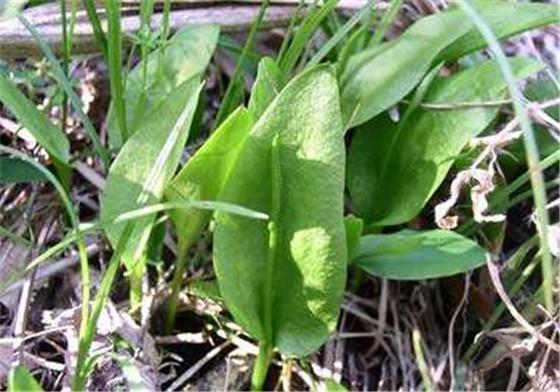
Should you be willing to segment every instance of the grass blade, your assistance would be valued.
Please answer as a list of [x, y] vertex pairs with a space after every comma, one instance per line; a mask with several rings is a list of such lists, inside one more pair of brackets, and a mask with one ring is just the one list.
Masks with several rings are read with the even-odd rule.
[[512, 99], [515, 112], [523, 132], [523, 137], [527, 158], [528, 169], [534, 194], [534, 199], [536, 214], [536, 225], [540, 240], [541, 264], [542, 268], [544, 300], [547, 309], [552, 312], [554, 308], [553, 291], [552, 260], [548, 240], [548, 230], [549, 220], [546, 207], [547, 201], [543, 174], [540, 166], [538, 149], [531, 122], [523, 103], [523, 96], [517, 85], [516, 80], [510, 65], [494, 33], [473, 7], [470, 1], [462, 1], [457, 4], [474, 24], [486, 41], [490, 49], [496, 58]]
[[31, 133], [36, 140], [49, 154], [53, 158], [62, 163], [67, 164], [69, 160], [69, 143], [66, 137], [62, 131], [53, 125], [41, 111], [6, 78], [0, 73], [0, 100], [23, 126]]
[[311, 37], [319, 25], [336, 6], [339, 0], [328, 0], [320, 9], [307, 18], [303, 24], [299, 29], [290, 44], [284, 56], [279, 60], [279, 65], [285, 78], [289, 74], [290, 74], [296, 63], [300, 55], [308, 43]]
[[425, 391], [430, 392], [434, 390], [431, 384], [429, 373], [429, 369], [425, 359], [422, 347], [422, 339], [419, 330], [415, 328], [412, 333], [412, 340], [414, 353], [419, 371], [420, 371], [424, 388]]
[[101, 26], [99, 18], [97, 14], [96, 7], [94, 0], [82, 0], [85, 9], [89, 20], [92, 26], [95, 38], [98, 46], [105, 59], [108, 59], [107, 39], [105, 34]]
[[[29, 263], [24, 272], [28, 272], [39, 265], [63, 251], [80, 237], [95, 231], [104, 230], [108, 227], [115, 224], [127, 222], [160, 212], [178, 209], [198, 209], [217, 212], [224, 212], [253, 219], [265, 220], [269, 218], [267, 214], [234, 204], [225, 202], [218, 202], [210, 200], [202, 200], [186, 199], [184, 200], [153, 204], [118, 215], [115, 219], [109, 220], [102, 220], [80, 224], [78, 229], [70, 233], [61, 241], [48, 249]], [[0, 227], [0, 235], [6, 236], [13, 239], [13, 235], [8, 234], [8, 232]], [[14, 240], [18, 242], [22, 241]]]
[[93, 144], [93, 146], [97, 154], [101, 159], [104, 165], [108, 168], [109, 162], [109, 156], [107, 151], [103, 146], [93, 125], [83, 109], [81, 100], [73, 90], [71, 83], [65, 75], [53, 52], [46, 41], [38, 32], [35, 28], [22, 14], [17, 17], [33, 36], [50, 63], [53, 74], [68, 96], [72, 105], [78, 114]]
[[305, 4], [305, 0], [299, 0], [298, 5], [295, 11], [290, 20], [290, 23], [288, 27], [281, 46], [278, 52], [276, 59], [277, 62], [280, 62], [289, 46], [290, 38], [293, 34], [296, 25], [300, 19], [302, 9]]
[[124, 101], [124, 85], [122, 77], [122, 39], [120, 5], [120, 0], [106, 0], [106, 4], [108, 24], [108, 55], [107, 59], [108, 63], [111, 95], [116, 117], [116, 123], [122, 140], [125, 142], [129, 135], [127, 131], [125, 106]]
[[359, 23], [368, 18], [372, 10], [375, 6], [375, 1], [372, 1], [366, 5], [358, 12], [353, 15], [319, 50], [311, 59], [307, 64], [306, 68], [312, 67], [320, 62], [323, 58], [327, 56], [334, 47]]
[[240, 78], [245, 61], [252, 47], [261, 24], [267, 7], [269, 3], [269, 0], [263, 0], [257, 16], [251, 27], [246, 43], [238, 60], [232, 77], [228, 85], [218, 112], [215, 125], [219, 126], [222, 122], [234, 109], [237, 105], [236, 98], [239, 91], [238, 83], [240, 83]]
[[375, 46], [380, 44], [383, 40], [388, 29], [395, 18], [402, 5], [403, 0], [392, 0], [390, 7], [384, 14], [373, 36], [369, 41], [368, 46]]

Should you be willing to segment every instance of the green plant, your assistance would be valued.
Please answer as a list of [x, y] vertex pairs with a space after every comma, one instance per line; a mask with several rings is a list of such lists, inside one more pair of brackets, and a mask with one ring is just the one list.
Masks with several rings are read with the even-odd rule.
[[258, 223], [226, 214], [217, 214], [214, 241], [214, 264], [224, 299], [240, 324], [260, 340], [261, 347], [253, 379], [253, 387], [257, 389], [262, 387], [273, 347], [277, 347], [287, 356], [302, 356], [311, 352], [323, 342], [335, 325], [345, 279], [346, 251], [342, 211], [343, 193], [344, 150], [336, 81], [329, 67], [321, 66], [302, 73], [288, 84], [273, 101], [253, 128], [245, 142], [223, 192], [223, 200], [265, 212], [270, 216], [269, 223]]
[[[203, 73], [207, 66], [215, 49], [219, 33], [219, 27], [211, 25], [186, 27], [175, 34], [166, 45], [165, 50], [161, 55], [160, 49], [154, 51], [149, 54], [127, 74], [124, 92], [124, 110], [126, 114], [126, 128], [130, 136], [134, 135], [147, 119], [167, 97], [193, 76]], [[116, 107], [116, 100], [110, 106], [107, 121], [111, 146], [119, 147], [127, 140], [119, 134], [118, 117]]]
[[8, 379], [8, 391], [13, 392], [21, 392], [23, 391], [34, 392], [44, 391], [36, 380], [27, 369], [21, 366], [17, 366], [11, 370]]
[[[228, 117], [166, 187], [165, 196], [166, 200], [182, 200], [192, 198], [207, 200], [214, 200], [218, 199], [231, 172], [234, 163], [237, 159], [244, 142], [254, 122], [250, 113], [245, 108], [239, 108]], [[185, 269], [187, 265], [187, 253], [190, 247], [196, 240], [201, 231], [208, 223], [211, 217], [210, 212], [193, 209], [171, 211], [170, 216], [174, 223], [178, 239], [178, 255], [171, 287], [172, 291], [168, 306], [166, 325], [167, 330], [171, 332], [174, 324], [178, 297]]]
[[[182, 149], [187, 139], [201, 87], [199, 77], [195, 75], [182, 84], [169, 95], [135, 133], [128, 139], [110, 168], [105, 191], [101, 206], [101, 218], [108, 220], [122, 213], [149, 203], [157, 202], [162, 198], [166, 183], [170, 180], [176, 170]], [[138, 224], [127, 240], [122, 253], [122, 258], [130, 274], [131, 292], [131, 301], [138, 306], [141, 300], [142, 284], [146, 262], [145, 255], [146, 247], [156, 216], [149, 216], [142, 219], [142, 223]], [[107, 229], [107, 236], [115, 247], [124, 233], [125, 225], [116, 225]], [[151, 168], [157, 168], [157, 176], [150, 176]], [[139, 198], [144, 194], [145, 201]], [[146, 187], [151, 191], [146, 194]]]
[[[422, 209], [444, 179], [454, 160], [469, 140], [481, 133], [491, 122], [497, 113], [497, 108], [477, 108], [447, 111], [435, 111], [418, 107], [398, 123], [394, 122], [385, 114], [359, 127], [354, 136], [349, 154], [347, 183], [355, 210], [367, 223], [382, 226], [401, 224], [415, 217]], [[489, 61], [460, 72], [449, 78], [439, 78], [433, 81], [425, 95], [424, 102], [441, 103], [494, 101], [505, 97], [505, 82], [499, 77], [500, 73], [497, 62]], [[542, 69], [541, 63], [527, 59], [519, 58], [512, 62], [518, 78], [523, 78]]]
[[418, 231], [404, 230], [391, 234], [368, 235], [362, 236], [359, 243], [350, 256], [349, 263], [358, 266], [372, 275], [399, 280], [410, 280], [429, 279], [455, 275], [478, 267], [486, 263], [486, 251], [473, 241], [454, 232], [443, 230], [432, 230]]
[[14, 116], [34, 137], [37, 141], [49, 154], [54, 159], [63, 164], [68, 164], [69, 160], [69, 143], [64, 133], [50, 122], [44, 114], [37, 109], [35, 105], [16, 88], [7, 78], [0, 74], [0, 100], [11, 112]]
[[[337, 0], [328, 0], [294, 16], [277, 58], [260, 58], [246, 107], [243, 73], [252, 71], [261, 55], [252, 50], [269, 2], [263, 2], [242, 49], [231, 38], [221, 37], [218, 26], [190, 26], [179, 30], [169, 40], [171, 1], [163, 3], [163, 25], [158, 33], [149, 30], [154, 1], [141, 3], [141, 30], [136, 37], [141, 52], [138, 65], [122, 73], [124, 53], [120, 21], [121, 1], [107, 0], [108, 31], [104, 34], [92, 1], [83, 0], [98, 44], [108, 63], [112, 99], [106, 121], [114, 157], [110, 157], [74, 91], [68, 70], [72, 33], [65, 30], [62, 67], [44, 39], [24, 17], [20, 18], [41, 46], [54, 75], [88, 133], [99, 158], [109, 167], [98, 220], [81, 224], [63, 185], [72, 160], [68, 138], [5, 76], [0, 73], [0, 100], [53, 159], [58, 177], [46, 167], [14, 149], [0, 146], [0, 151], [14, 157], [0, 156], [0, 183], [42, 181], [55, 185], [71, 225], [61, 241], [31, 260], [26, 272], [75, 243], [79, 244], [83, 302], [78, 356], [72, 389], [83, 390], [97, 359], [90, 351], [98, 320], [122, 264], [126, 270], [133, 316], [141, 306], [149, 259], [160, 256], [166, 227], [162, 222], [169, 217], [178, 243], [165, 320], [166, 331], [173, 332], [190, 252], [204, 230], [212, 232], [213, 281], [188, 284], [223, 301], [237, 323], [260, 344], [250, 387], [262, 390], [276, 349], [286, 359], [307, 357], [325, 342], [336, 327], [348, 270], [391, 280], [420, 280], [446, 277], [470, 271], [486, 263], [490, 253], [476, 241], [475, 234], [489, 228], [468, 218], [456, 232], [436, 229], [428, 223], [413, 231], [411, 222], [428, 211], [449, 174], [471, 163], [475, 148], [464, 153], [470, 140], [490, 133], [501, 118], [501, 108], [512, 102], [523, 129], [529, 172], [515, 176], [488, 198], [490, 210], [502, 212], [534, 195], [541, 249], [527, 264], [521, 263], [536, 246], [536, 237], [524, 244], [509, 262], [510, 293], [518, 291], [539, 262], [542, 266], [542, 297], [552, 312], [553, 273], [547, 241], [546, 190], [558, 184], [558, 179], [543, 180], [542, 171], [559, 161], [560, 154], [551, 147], [539, 154], [521, 94], [515, 83], [544, 69], [540, 61], [519, 57], [505, 58], [496, 40], [557, 21], [553, 7], [547, 4], [468, 2], [419, 20], [394, 40], [383, 41], [403, 2], [396, 0], [380, 19], [372, 1], [345, 22], [336, 13]], [[216, 113], [210, 135], [181, 168], [184, 147], [201, 126], [196, 114], [205, 110], [203, 77], [219, 42], [235, 52], [236, 67]], [[89, 266], [83, 236], [102, 230], [114, 250], [90, 310]], [[432, 388], [420, 333], [414, 328], [413, 347], [425, 388]], [[33, 379], [23, 368], [14, 368], [10, 380], [10, 390], [37, 389]], [[460, 59], [489, 44], [496, 60]], [[33, 242], [0, 226], [0, 234], [30, 248]], [[317, 49], [309, 43], [320, 28], [326, 33], [325, 45]], [[483, 329], [488, 330], [496, 323], [505, 307], [499, 307]], [[329, 379], [324, 384], [333, 391], [344, 388]], [[465, 356], [471, 358], [476, 347], [474, 343]], [[2, 280], [2, 288], [13, 281]]]

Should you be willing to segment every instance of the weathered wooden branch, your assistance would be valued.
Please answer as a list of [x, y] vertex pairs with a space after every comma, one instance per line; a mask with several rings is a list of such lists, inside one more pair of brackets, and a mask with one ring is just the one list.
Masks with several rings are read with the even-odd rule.
[[[220, 24], [223, 31], [243, 31], [248, 29], [258, 13], [259, 6], [258, 1], [204, 1], [174, 2], [170, 20], [170, 25], [172, 32], [185, 25], [208, 24]], [[41, 50], [32, 36], [18, 19], [15, 18], [0, 22], [0, 58], [7, 59], [42, 56]], [[37, 29], [42, 36], [56, 53], [61, 53], [62, 45], [60, 4], [56, 2], [34, 7], [24, 11], [24, 15]], [[77, 17], [72, 44], [72, 54], [90, 54], [98, 52], [92, 28], [88, 20], [85, 10], [81, 8], [77, 11]], [[283, 26], [289, 23], [295, 9], [296, 2], [288, 0], [282, 1], [273, 1], [267, 10], [262, 27], [266, 29]], [[125, 44], [131, 44], [132, 36], [140, 28], [140, 20], [138, 14], [138, 3], [133, 1], [123, 3], [122, 29], [125, 37]], [[353, 9], [361, 7], [367, 0], [347, 0], [339, 2], [340, 8]], [[161, 7], [157, 7], [152, 19], [152, 28], [156, 29], [162, 24], [162, 16]], [[106, 29], [105, 10], [99, 5], [98, 13], [104, 29]]]

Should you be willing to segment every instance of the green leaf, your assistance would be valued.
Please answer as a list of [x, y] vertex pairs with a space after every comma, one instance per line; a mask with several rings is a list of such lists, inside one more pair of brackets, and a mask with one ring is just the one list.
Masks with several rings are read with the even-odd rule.
[[286, 356], [303, 356], [315, 350], [335, 327], [345, 282], [347, 250], [343, 219], [344, 145], [336, 81], [329, 67], [321, 66], [304, 72], [289, 83], [273, 102], [253, 128], [241, 151], [221, 199], [269, 214], [270, 223], [242, 218], [222, 213], [217, 213], [214, 240], [214, 265], [224, 300], [237, 321], [250, 333], [268, 345], [274, 345]]
[[[187, 163], [167, 186], [165, 192], [165, 198], [170, 201], [194, 198], [204, 200], [217, 200], [222, 190], [242, 147], [245, 140], [253, 124], [252, 115], [245, 108], [239, 108], [229, 116]], [[179, 254], [184, 254], [188, 248], [197, 237], [201, 229], [208, 223], [211, 213], [197, 209], [183, 209], [169, 212], [177, 232]]]
[[29, 131], [40, 145], [55, 159], [63, 163], [68, 163], [69, 157], [69, 143], [66, 137], [62, 131], [51, 123], [43, 113], [4, 76], [0, 73], [0, 100], [10, 111], [21, 124], [25, 128]]
[[[486, 46], [486, 42], [477, 30], [461, 11], [452, 7], [449, 11], [423, 18], [412, 26], [396, 40], [366, 50], [351, 57], [341, 76], [343, 121], [349, 128], [363, 123], [394, 105], [410, 92], [432, 65], [445, 61], [453, 61], [466, 54]], [[477, 1], [476, 7], [482, 17], [492, 28], [499, 38], [505, 38], [521, 32], [560, 21], [556, 5], [497, 1]]]
[[[406, 222], [417, 215], [444, 179], [450, 167], [467, 142], [484, 130], [497, 114], [497, 108], [474, 108], [450, 110], [431, 110], [418, 107], [402, 123], [394, 124], [386, 114], [359, 128], [353, 138], [348, 159], [348, 171], [347, 182], [355, 212], [369, 224], [382, 225], [394, 225]], [[425, 100], [430, 103], [477, 102], [502, 99], [505, 95], [505, 85], [496, 61], [488, 61], [480, 65], [468, 69], [446, 79], [440, 78], [435, 81], [426, 93]], [[511, 63], [518, 77], [522, 78], [542, 69], [541, 63], [525, 58], [512, 58]]]
[[204, 299], [215, 301], [223, 302], [223, 300], [217, 280], [213, 279], [214, 280], [195, 280], [190, 283], [188, 287], [191, 294]]
[[[507, 153], [499, 157], [500, 166], [506, 175], [506, 178], [513, 178], [515, 173], [524, 170], [527, 163], [526, 154], [523, 140], [518, 139], [507, 146]], [[537, 102], [543, 102], [554, 99], [560, 96], [560, 91], [554, 82], [550, 79], [538, 79], [529, 82], [524, 92], [525, 97], [530, 101]], [[534, 125], [536, 132], [534, 133], [541, 159], [559, 150], [559, 143], [545, 127], [538, 124]], [[560, 121], [560, 112], [557, 107], [552, 106], [544, 110], [549, 116], [557, 121]]]
[[347, 392], [348, 390], [345, 386], [333, 379], [328, 378], [324, 380], [324, 390], [327, 392]]
[[[145, 84], [143, 80], [143, 63], [141, 62], [132, 69], [127, 76], [126, 87], [124, 95], [127, 131], [132, 136], [138, 129], [142, 128], [145, 121], [162, 102], [181, 85], [195, 75], [203, 73], [209, 62], [216, 46], [219, 34], [219, 27], [212, 25], [202, 25], [200, 26], [188, 26], [177, 32], [167, 44], [161, 62], [159, 58], [159, 51], [152, 52], [147, 58], [147, 71]], [[111, 145], [117, 147], [122, 144], [118, 129], [113, 102], [109, 111], [107, 122]]]
[[359, 53], [351, 57], [346, 68], [341, 75], [341, 98], [343, 123], [349, 128], [363, 123], [394, 105], [405, 96], [418, 84], [429, 69], [438, 53], [467, 31], [471, 25], [470, 21], [459, 12], [446, 12], [423, 18], [412, 26], [396, 40], [390, 42]]
[[278, 94], [282, 86], [282, 74], [276, 62], [272, 58], [264, 57], [259, 63], [257, 75], [255, 82], [253, 86], [248, 106], [249, 111], [253, 114], [254, 118], [257, 119], [261, 116], [269, 105]]
[[347, 246], [348, 254], [348, 260], [352, 259], [354, 254], [358, 247], [360, 239], [362, 235], [364, 226], [363, 220], [350, 215], [345, 217], [344, 221], [346, 233]]
[[[244, 108], [239, 108], [226, 119], [187, 163], [169, 185], [164, 193], [167, 200], [180, 200], [184, 198], [195, 198], [209, 200], [214, 200], [218, 199], [241, 149], [253, 124], [253, 116]], [[168, 306], [166, 325], [167, 330], [171, 333], [175, 320], [179, 295], [187, 262], [187, 254], [190, 247], [198, 237], [202, 229], [208, 224], [212, 213], [195, 209], [190, 209], [179, 211], [171, 211], [170, 215], [176, 230], [178, 247], [177, 257]]]
[[[542, 4], [526, 2], [496, 1], [480, 1], [472, 2], [478, 13], [492, 29], [498, 38], [503, 39], [522, 32], [554, 23], [560, 23], [560, 16], [557, 5], [551, 4]], [[486, 42], [474, 25], [469, 31], [446, 48], [437, 57], [436, 62], [444, 61], [452, 61], [457, 59], [464, 55], [487, 46]]]
[[442, 230], [418, 231], [404, 230], [396, 233], [383, 235], [366, 235], [361, 238], [359, 250], [351, 264], [358, 266], [372, 275], [391, 279], [406, 280], [415, 280], [445, 277], [465, 272], [485, 264], [486, 260], [486, 251], [473, 241], [454, 232]]
[[[119, 215], [146, 205], [160, 202], [165, 187], [176, 171], [187, 136], [200, 92], [199, 77], [195, 75], [173, 91], [152, 114], [143, 125], [124, 145], [110, 169], [101, 205], [101, 220], [113, 220]], [[133, 269], [136, 277], [141, 278], [143, 271], [143, 263], [138, 262], [143, 252], [156, 216], [152, 215], [139, 219], [123, 253], [123, 259], [127, 268]], [[123, 223], [109, 226], [105, 231], [113, 247], [117, 244], [125, 227]], [[146, 194], [146, 200], [140, 200], [140, 194]]]
[[48, 180], [43, 174], [32, 165], [27, 162], [20, 159], [3, 156], [0, 156], [0, 184], [40, 181], [44, 182]]
[[37, 381], [33, 376], [27, 369], [22, 366], [18, 366], [10, 370], [8, 381], [8, 391], [13, 392], [38, 392], [43, 390]]

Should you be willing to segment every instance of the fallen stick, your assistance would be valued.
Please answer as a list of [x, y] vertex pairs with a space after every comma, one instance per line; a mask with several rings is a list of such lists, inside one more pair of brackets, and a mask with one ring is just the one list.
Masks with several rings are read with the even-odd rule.
[[[204, 1], [173, 2], [173, 10], [170, 16], [170, 27], [172, 32], [186, 25], [217, 24], [221, 26], [222, 31], [231, 32], [248, 30], [259, 11], [259, 1]], [[42, 57], [42, 53], [31, 34], [17, 18], [0, 21], [0, 58], [6, 60], [30, 57]], [[23, 14], [36, 28], [40, 34], [58, 55], [62, 50], [62, 20], [59, 3], [50, 3], [26, 9]], [[72, 44], [72, 55], [99, 53], [92, 28], [84, 9], [80, 7], [76, 13], [76, 22]], [[272, 1], [266, 12], [262, 25], [263, 30], [287, 25], [296, 9], [297, 2], [289, 1]], [[122, 28], [125, 45], [132, 44], [132, 37], [139, 29], [140, 23], [138, 2], [123, 2]], [[339, 3], [339, 9], [355, 10], [364, 5], [367, 0], [344, 0]], [[163, 16], [161, 6], [157, 4], [150, 24], [154, 30], [161, 25]], [[99, 5], [98, 13], [103, 29], [107, 29], [105, 10]], [[70, 20], [69, 11], [66, 18]]]

